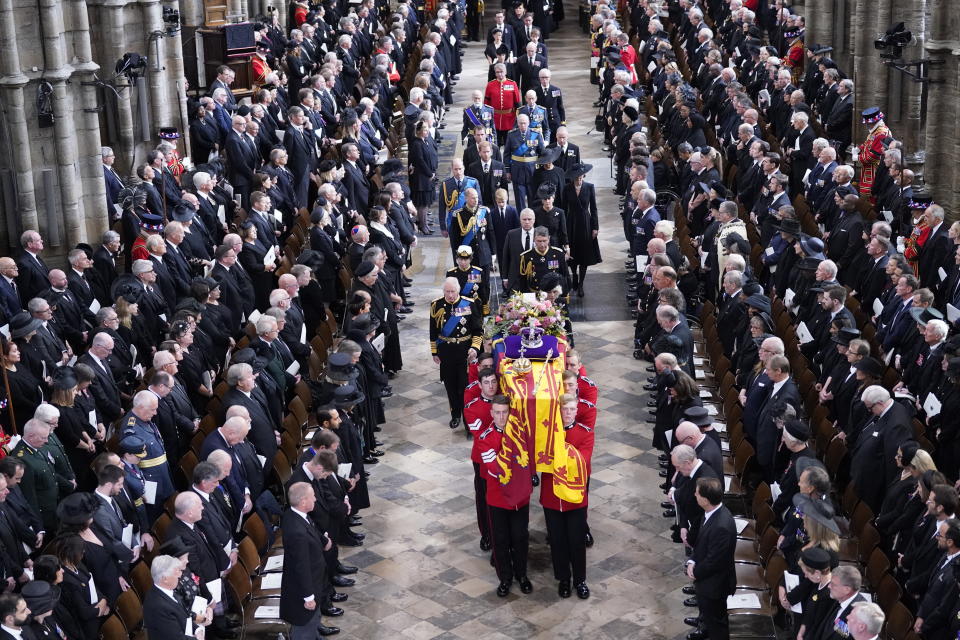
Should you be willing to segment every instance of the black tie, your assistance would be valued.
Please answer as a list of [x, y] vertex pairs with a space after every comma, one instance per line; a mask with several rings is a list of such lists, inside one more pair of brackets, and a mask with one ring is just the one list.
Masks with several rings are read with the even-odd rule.
[[530, 240], [529, 231], [525, 231], [524, 236], [524, 251], [528, 251], [530, 248]]

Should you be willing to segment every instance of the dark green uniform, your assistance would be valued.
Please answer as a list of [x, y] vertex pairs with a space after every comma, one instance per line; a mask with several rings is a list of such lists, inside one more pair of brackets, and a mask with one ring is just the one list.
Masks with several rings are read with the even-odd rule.
[[544, 254], [540, 254], [535, 247], [521, 254], [519, 264], [519, 273], [521, 282], [522, 292], [538, 292], [541, 277], [551, 271], [557, 273], [560, 277], [564, 293], [568, 291], [567, 269], [564, 251], [556, 247], [550, 247]]
[[41, 449], [50, 453], [53, 457], [54, 469], [56, 474], [60, 495], [66, 495], [72, 492], [76, 487], [76, 476], [67, 456], [64, 446], [57, 436], [55, 432], [51, 431], [48, 438], [48, 442]]
[[40, 513], [44, 528], [48, 532], [56, 532], [57, 526], [56, 508], [59, 500], [59, 491], [54, 459], [51, 453], [42, 449], [36, 449], [31, 446], [21, 439], [12, 451], [11, 455], [23, 461], [25, 465], [24, 475], [19, 485], [29, 503], [35, 506]]

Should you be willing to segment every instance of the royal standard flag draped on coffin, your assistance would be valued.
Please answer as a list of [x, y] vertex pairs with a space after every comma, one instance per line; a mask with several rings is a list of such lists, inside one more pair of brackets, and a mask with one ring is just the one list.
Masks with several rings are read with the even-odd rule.
[[585, 462], [574, 447], [566, 443], [560, 412], [559, 398], [563, 390], [562, 378], [566, 341], [559, 339], [557, 353], [548, 359], [532, 359], [530, 370], [524, 373], [515, 370], [513, 358], [502, 358], [499, 363], [501, 389], [511, 400], [511, 408], [498, 461], [503, 472], [501, 476], [505, 496], [512, 502], [523, 503], [529, 495], [530, 485], [520, 479], [532, 475], [531, 462], [535, 465], [535, 471], [554, 474], [554, 491], [559, 499], [574, 503], [582, 502], [586, 489], [587, 471]]

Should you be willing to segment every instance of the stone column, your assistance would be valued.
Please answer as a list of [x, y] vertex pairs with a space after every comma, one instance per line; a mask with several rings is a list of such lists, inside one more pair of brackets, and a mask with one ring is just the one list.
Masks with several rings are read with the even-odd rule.
[[960, 73], [960, 42], [957, 38], [957, 18], [953, 0], [929, 0], [931, 20], [929, 32], [924, 44], [924, 53], [931, 58], [946, 60], [945, 66], [931, 69], [930, 76], [932, 80], [941, 82], [929, 85], [927, 104], [927, 119], [930, 124], [925, 130], [925, 142], [926, 158], [924, 175], [925, 181], [932, 189], [936, 200], [943, 204], [952, 220], [956, 218], [957, 207], [960, 203], [960, 181], [955, 170], [960, 154], [957, 139], [959, 129], [958, 120], [960, 113], [960, 93], [956, 80]]
[[28, 78], [22, 73], [16, 37], [17, 29], [14, 13], [13, 0], [0, 0], [0, 101], [3, 105], [11, 147], [8, 151], [15, 176], [17, 196], [17, 208], [16, 215], [20, 217], [20, 229], [39, 229], [38, 216], [34, 186], [30, 136], [26, 120], [24, 88], [28, 82]]
[[[117, 130], [117, 138], [119, 142], [114, 144], [113, 148], [116, 155], [115, 169], [125, 178], [134, 175], [134, 165], [136, 158], [136, 143], [134, 135], [134, 127], [132, 103], [133, 86], [127, 86], [127, 78], [121, 77], [116, 82], [118, 94], [116, 98]], [[104, 36], [102, 49], [107, 61], [114, 62], [122, 58], [125, 52], [131, 50], [127, 46], [128, 41], [123, 13], [127, 0], [104, 0], [100, 6], [99, 26]]]
[[859, 113], [865, 108], [876, 105], [883, 109], [887, 107], [888, 89], [888, 70], [881, 62], [878, 51], [874, 47], [873, 42], [877, 34], [884, 31], [889, 27], [891, 15], [891, 0], [856, 0], [852, 26], [854, 37], [853, 47], [854, 55], [853, 78], [855, 83], [854, 122], [853, 141], [855, 145], [860, 143], [868, 132], [860, 122]]
[[141, 6], [143, 18], [143, 27], [148, 39], [147, 56], [149, 60], [146, 75], [150, 101], [151, 127], [151, 135], [156, 136], [156, 127], [165, 126], [173, 122], [169, 89], [170, 85], [170, 76], [166, 68], [168, 58], [166, 37], [152, 34], [166, 31], [162, 19], [162, 8], [159, 0], [139, 0]]
[[834, 36], [834, 13], [833, 8], [834, 0], [807, 0], [804, 13], [806, 28], [805, 43], [809, 45], [816, 43], [837, 46]]

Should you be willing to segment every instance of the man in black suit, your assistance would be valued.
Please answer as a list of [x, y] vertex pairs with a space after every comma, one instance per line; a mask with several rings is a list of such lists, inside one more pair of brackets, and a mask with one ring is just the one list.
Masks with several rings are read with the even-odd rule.
[[[121, 467], [107, 464], [97, 475], [97, 487], [93, 494], [98, 500], [97, 509], [94, 513], [92, 527], [124, 575], [128, 574], [130, 566], [139, 556], [139, 548], [131, 548], [123, 542], [123, 531], [128, 524], [118, 506], [116, 497], [123, 489], [125, 473]], [[136, 541], [131, 538], [131, 543]]]
[[790, 182], [790, 193], [795, 194], [803, 192], [803, 178], [807, 171], [812, 168], [815, 161], [812, 155], [812, 145], [816, 136], [812, 127], [808, 124], [809, 120], [808, 113], [801, 111], [796, 111], [792, 117], [792, 124], [794, 131], [793, 140], [788, 152], [791, 161]]
[[215, 90], [219, 88], [223, 88], [227, 96], [225, 107], [229, 111], [234, 111], [238, 105], [235, 97], [230, 88], [230, 86], [235, 78], [235, 71], [226, 65], [222, 65], [217, 68], [217, 74], [216, 78], [209, 86], [207, 92], [207, 96], [212, 96]]
[[288, 110], [287, 115], [290, 125], [287, 129], [283, 140], [283, 144], [288, 156], [287, 166], [293, 177], [293, 186], [297, 207], [305, 207], [308, 203], [308, 196], [311, 172], [315, 170], [317, 162], [317, 153], [313, 134], [304, 127], [308, 119], [302, 107], [294, 106]]
[[728, 596], [734, 593], [736, 586], [736, 572], [734, 558], [737, 536], [735, 522], [729, 510], [722, 504], [723, 492], [723, 482], [716, 478], [699, 478], [696, 483], [695, 498], [705, 515], [693, 543], [693, 552], [686, 564], [687, 575], [693, 580], [699, 611], [699, 628], [687, 636], [692, 640], [729, 640], [729, 633], [726, 600]]
[[521, 290], [522, 285], [519, 265], [521, 254], [533, 248], [534, 244], [534, 233], [535, 215], [532, 209], [523, 209], [519, 215], [519, 228], [508, 231], [505, 238], [499, 262], [500, 272], [503, 283], [503, 287], [506, 292], [512, 289]]
[[851, 283], [854, 287], [854, 293], [860, 301], [862, 308], [872, 310], [874, 302], [881, 294], [889, 281], [889, 277], [886, 273], [886, 269], [889, 258], [890, 240], [884, 236], [874, 235], [866, 247], [868, 262], [861, 274], [859, 280]]
[[232, 333], [241, 329], [241, 323], [245, 318], [243, 300], [236, 278], [233, 272], [238, 268], [236, 254], [232, 246], [222, 243], [215, 252], [215, 263], [210, 275], [219, 285], [221, 293], [220, 303], [230, 312], [228, 316], [228, 327]]
[[953, 636], [950, 630], [951, 617], [956, 605], [958, 590], [957, 580], [960, 564], [960, 521], [953, 518], [938, 523], [936, 539], [940, 556], [930, 575], [925, 594], [920, 602], [913, 630], [926, 638], [944, 640]]
[[[183, 571], [179, 558], [167, 555], [159, 555], [151, 562], [150, 571], [155, 585], [146, 595], [143, 604], [143, 623], [144, 629], [150, 637], [168, 640], [204, 640], [205, 626], [194, 626], [191, 613], [173, 593], [178, 586]], [[168, 538], [172, 540], [172, 533]], [[192, 633], [186, 633], [189, 629]]]
[[681, 368], [692, 377], [695, 375], [693, 360], [693, 352], [694, 346], [692, 333], [686, 319], [682, 317], [677, 309], [670, 305], [659, 305], [656, 310], [656, 319], [664, 335], [673, 335], [679, 337], [683, 345], [683, 351], [678, 357]]
[[113, 150], [109, 147], [101, 147], [101, 154], [105, 184], [107, 211], [108, 218], [112, 220], [116, 216], [116, 211], [114, 207], [118, 200], [119, 194], [123, 190], [125, 185], [119, 175], [113, 167], [115, 156]]
[[579, 146], [568, 141], [569, 135], [566, 126], [560, 125], [555, 130], [551, 128], [555, 141], [547, 148], [560, 148], [560, 155], [554, 164], [562, 170], [566, 176], [574, 164], [580, 163], [580, 151]]
[[[313, 486], [307, 482], [297, 482], [289, 486], [288, 493], [289, 508], [282, 514], [281, 525], [284, 535], [284, 550], [297, 562], [285, 562], [283, 568], [280, 603], [280, 617], [291, 625], [291, 640], [314, 640], [318, 634], [322, 636], [332, 635], [340, 631], [335, 627], [325, 627], [321, 621], [321, 603], [329, 587], [326, 578], [328, 570], [323, 552], [332, 546], [330, 539], [322, 536], [310, 517], [316, 506], [316, 496]], [[331, 471], [323, 470], [324, 474], [329, 475]]]
[[14, 316], [24, 309], [26, 301], [20, 300], [19, 287], [16, 281], [19, 267], [12, 257], [0, 257], [0, 310], [1, 320], [5, 325]]
[[258, 454], [264, 456], [267, 461], [272, 461], [277, 451], [280, 439], [279, 427], [261, 393], [255, 387], [254, 371], [250, 364], [243, 363], [231, 365], [227, 372], [226, 381], [231, 388], [224, 396], [223, 401], [224, 410], [235, 404], [244, 406], [249, 411], [251, 422], [251, 430], [249, 438], [256, 448]]
[[114, 341], [109, 334], [101, 332], [94, 335], [89, 350], [78, 358], [78, 362], [90, 366], [97, 378], [89, 388], [101, 417], [106, 422], [112, 422], [122, 415], [120, 391], [111, 371], [108, 359], [114, 347]]
[[[101, 240], [101, 244], [94, 250], [93, 261], [93, 267], [97, 272], [102, 283], [108, 295], [112, 285], [118, 275], [116, 265], [116, 255], [120, 248], [120, 237], [117, 232], [110, 230], [103, 233]], [[105, 302], [115, 302], [111, 300], [101, 300], [101, 305]]]
[[844, 153], [851, 142], [852, 136], [853, 91], [854, 87], [853, 81], [849, 79], [840, 80], [837, 92], [837, 97], [833, 104], [829, 113], [824, 115], [824, 126], [828, 139], [836, 142], [835, 147], [839, 153]]
[[192, 573], [200, 578], [200, 591], [207, 598], [210, 594], [205, 585], [224, 576], [236, 561], [237, 553], [234, 549], [228, 556], [223, 547], [208, 539], [203, 531], [198, 525], [203, 515], [204, 506], [200, 497], [191, 490], [176, 495], [174, 516], [164, 538], [169, 539], [179, 535], [189, 548], [188, 567]]
[[850, 280], [849, 268], [857, 253], [863, 246], [862, 238], [864, 227], [864, 221], [857, 208], [859, 197], [855, 194], [849, 194], [842, 197], [839, 214], [825, 238], [826, 242], [827, 256], [838, 264], [838, 280], [845, 283]]
[[347, 143], [342, 146], [344, 175], [342, 181], [348, 192], [348, 199], [352, 208], [362, 215], [366, 216], [369, 203], [370, 183], [359, 163], [360, 159], [360, 153], [358, 145], [354, 143]]
[[507, 204], [508, 194], [506, 188], [495, 190], [492, 203], [489, 207], [488, 220], [493, 229], [493, 237], [498, 264], [503, 277], [504, 254], [504, 250], [508, 233], [513, 230], [519, 228], [520, 224], [519, 216], [515, 207]]
[[918, 263], [918, 276], [922, 284], [928, 288], [935, 289], [940, 280], [939, 269], [946, 265], [952, 244], [947, 232], [948, 228], [944, 223], [944, 210], [940, 205], [932, 204], [924, 212], [923, 217], [930, 230], [926, 241], [919, 250]]
[[61, 269], [52, 269], [49, 274], [50, 288], [43, 292], [43, 296], [54, 309], [54, 318], [64, 340], [68, 342], [75, 353], [80, 353], [87, 340], [88, 330], [96, 324], [94, 314], [79, 301], [69, 289], [69, 283], [66, 275]]
[[551, 133], [549, 143], [554, 144], [557, 139], [557, 129], [566, 123], [566, 116], [563, 101], [562, 93], [559, 87], [550, 83], [551, 71], [544, 67], [538, 74], [538, 82], [532, 88], [537, 97], [536, 103], [547, 111], [547, 121], [546, 125]]
[[875, 512], [879, 512], [886, 489], [898, 477], [899, 469], [896, 463], [897, 448], [905, 441], [912, 437], [911, 417], [907, 407], [891, 398], [890, 392], [878, 385], [871, 385], [862, 392], [861, 399], [865, 407], [873, 416], [864, 426], [851, 451], [851, 479], [863, 501]]
[[[0, 597], [0, 636], [3, 640], [33, 640], [33, 636], [28, 634], [25, 629], [28, 625], [30, 613], [25, 601], [20, 595], [11, 593], [3, 593]], [[16, 636], [7, 629], [18, 632]]]
[[223, 549], [232, 549], [236, 546], [233, 539], [233, 533], [236, 528], [238, 520], [234, 515], [233, 509], [228, 505], [220, 488], [221, 471], [217, 464], [207, 461], [201, 461], [194, 468], [190, 490], [201, 498], [203, 507], [201, 519], [196, 525], [203, 533], [207, 540]]
[[20, 293], [21, 300], [26, 302], [38, 295], [49, 286], [47, 279], [49, 269], [45, 263], [39, 256], [44, 247], [44, 240], [38, 232], [28, 229], [21, 234], [21, 253], [16, 259], [18, 267], [18, 274], [16, 280]]
[[849, 636], [848, 619], [856, 603], [868, 601], [860, 591], [862, 583], [861, 574], [856, 567], [848, 565], [840, 565], [832, 570], [829, 588], [831, 599], [836, 602], [830, 615], [824, 617], [819, 626], [808, 631], [804, 636], [819, 640], [846, 640]]
[[254, 173], [260, 163], [260, 157], [253, 140], [246, 134], [246, 120], [241, 116], [237, 115], [232, 117], [232, 128], [225, 138], [225, 150], [229, 162], [227, 176], [235, 191], [241, 195], [241, 205], [244, 209], [249, 210], [249, 198], [254, 178]]
[[765, 480], [771, 483], [776, 480], [776, 455], [781, 438], [776, 419], [783, 415], [786, 405], [792, 406], [795, 411], [794, 415], [798, 415], [802, 406], [799, 390], [790, 375], [790, 364], [788, 359], [781, 355], [769, 357], [764, 371], [771, 381], [771, 389], [760, 409], [756, 423], [757, 439], [756, 447], [758, 463], [763, 471]]
[[489, 208], [493, 205], [496, 191], [507, 186], [505, 175], [504, 165], [492, 157], [492, 147], [490, 142], [484, 140], [478, 144], [479, 159], [466, 167], [465, 174], [477, 180], [480, 186], [480, 202]]
[[[691, 545], [697, 534], [704, 511], [694, 495], [698, 478], [722, 478], [722, 468], [719, 473], [709, 464], [698, 458], [694, 448], [687, 444], [678, 444], [671, 452], [671, 463], [677, 472], [674, 482], [674, 490], [672, 496], [676, 509], [677, 522], [680, 528], [680, 537], [685, 544]], [[694, 425], [689, 425], [698, 431]]]
[[[673, 442], [677, 445], [684, 444], [692, 448], [697, 458], [710, 466], [718, 478], [723, 476], [723, 458], [720, 446], [715, 439], [706, 435], [702, 430], [700, 425], [708, 426], [713, 422], [707, 419], [698, 420], [698, 424], [686, 419], [679, 423], [674, 432]], [[690, 496], [692, 497], [692, 487]]]
[[543, 56], [537, 54], [537, 44], [529, 41], [525, 46], [525, 52], [523, 56], [519, 58], [516, 67], [518, 69], [520, 89], [521, 95], [526, 95], [527, 90], [533, 90], [539, 83], [539, 71], [547, 67], [547, 63]]

